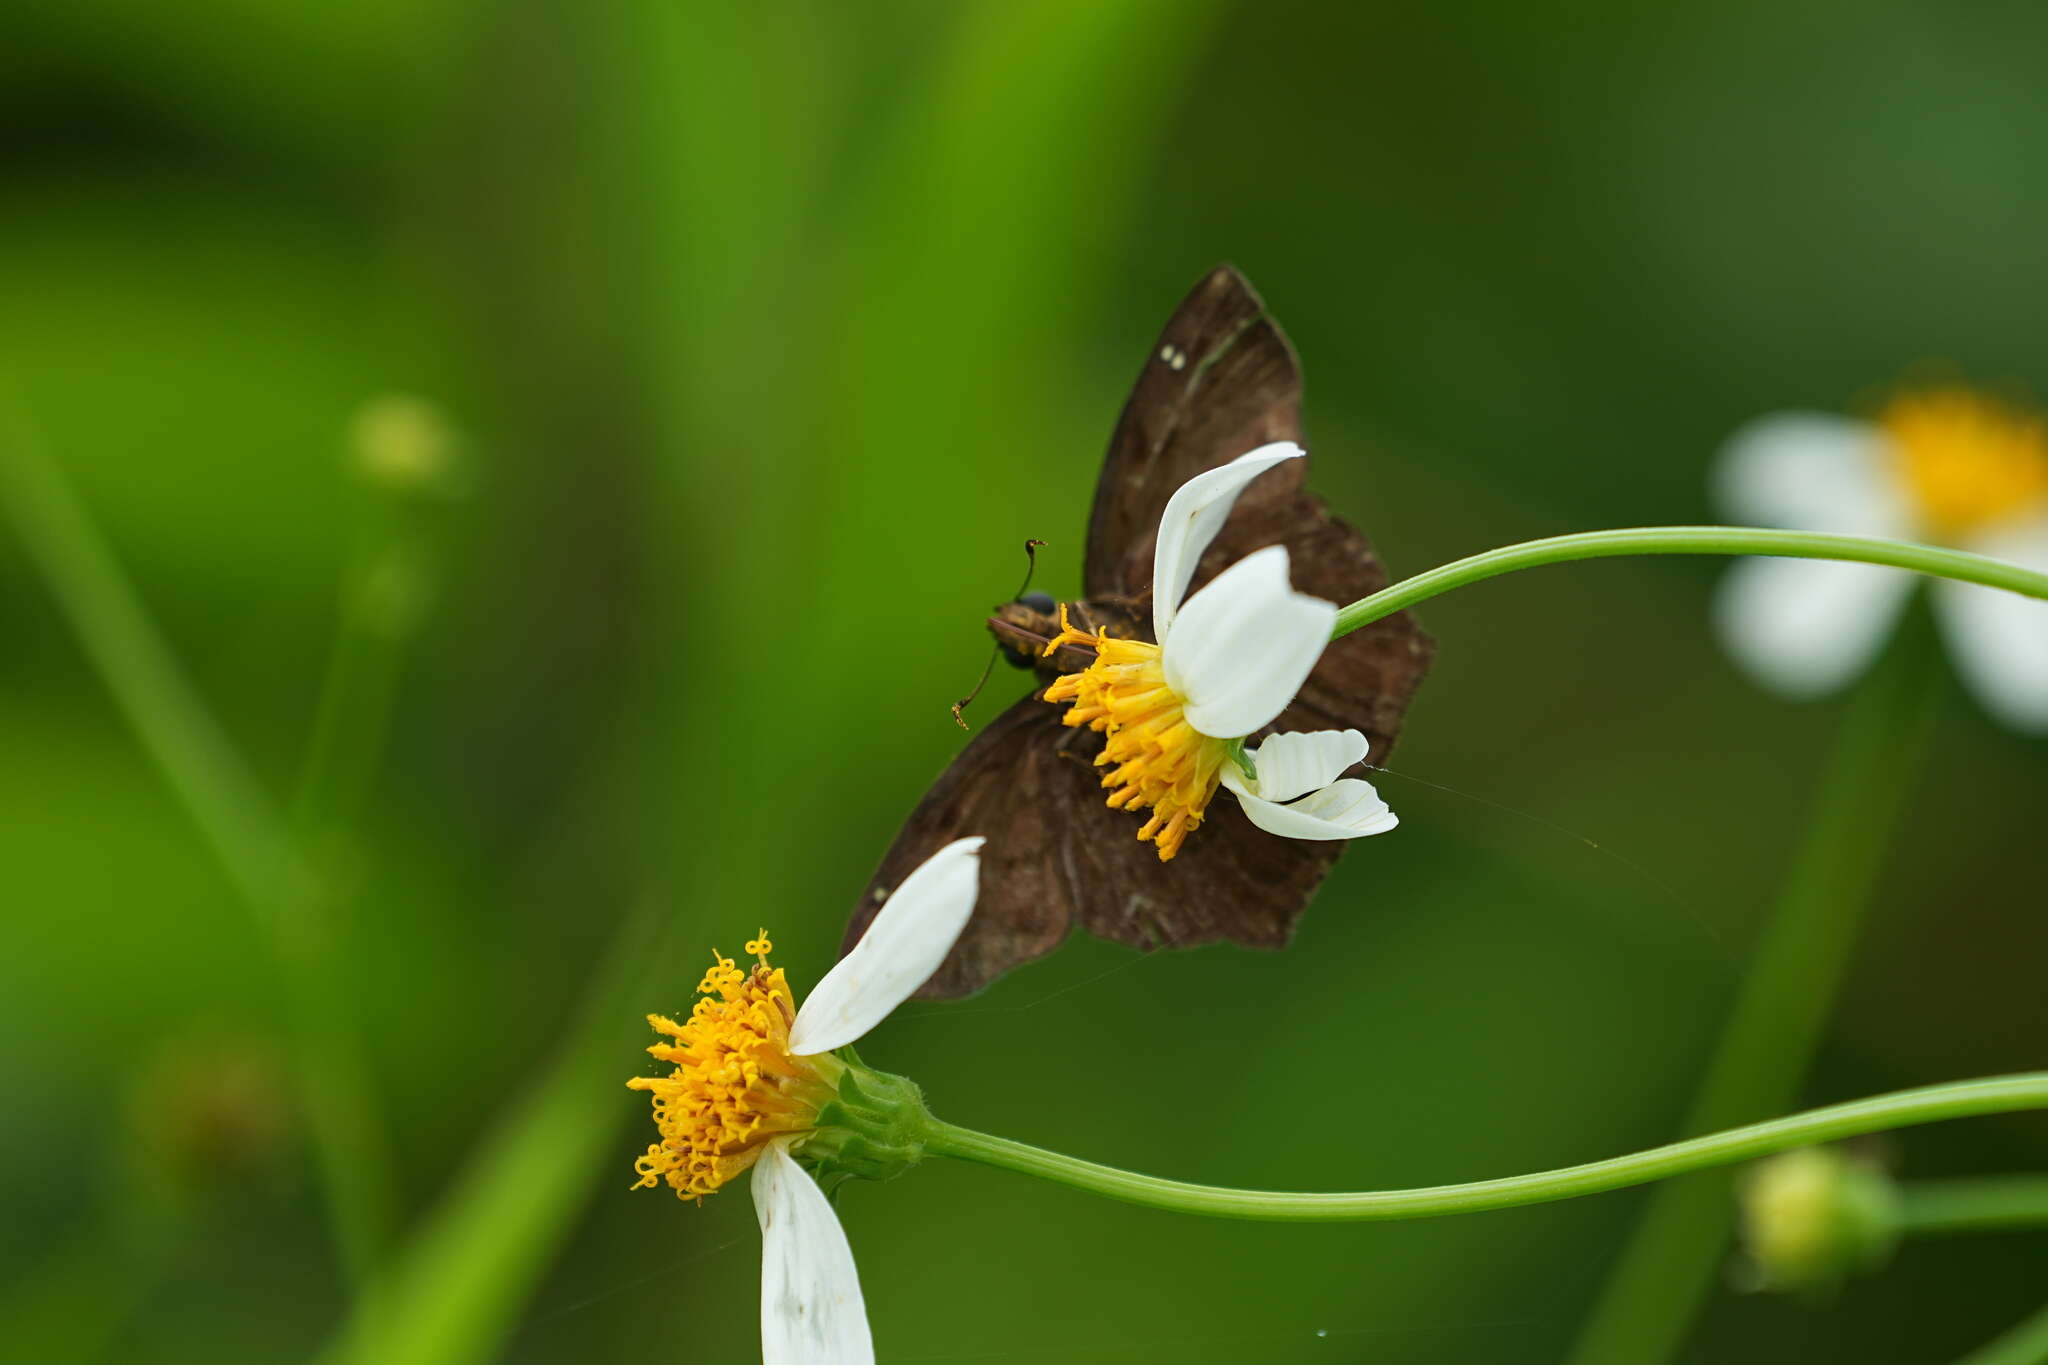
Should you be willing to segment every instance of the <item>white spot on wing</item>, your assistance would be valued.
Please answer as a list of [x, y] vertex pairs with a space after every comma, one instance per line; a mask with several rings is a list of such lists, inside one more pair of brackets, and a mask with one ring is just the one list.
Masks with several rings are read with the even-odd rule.
[[1187, 361], [1187, 354], [1170, 344], [1166, 344], [1161, 347], [1159, 356], [1172, 370], [1179, 371], [1185, 368]]

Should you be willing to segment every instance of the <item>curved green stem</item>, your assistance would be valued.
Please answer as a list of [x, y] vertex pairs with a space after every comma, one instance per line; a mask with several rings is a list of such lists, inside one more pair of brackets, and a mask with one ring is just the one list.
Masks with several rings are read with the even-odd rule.
[[1899, 1187], [1899, 1227], [1907, 1235], [1931, 1235], [2048, 1227], [2048, 1175], [2027, 1174], [1912, 1182]]
[[1443, 1186], [1349, 1193], [1306, 1193], [1247, 1190], [1186, 1183], [1122, 1171], [934, 1120], [926, 1141], [928, 1151], [1028, 1174], [1121, 1201], [1174, 1212], [1261, 1221], [1308, 1222], [1381, 1221], [1487, 1211], [1592, 1194], [1758, 1157], [1794, 1147], [1937, 1120], [2048, 1107], [2048, 1071], [1917, 1088], [1822, 1108], [1606, 1160], [1526, 1175]]
[[1960, 551], [1883, 539], [1813, 532], [1722, 526], [1678, 526], [1605, 530], [1564, 535], [1507, 546], [1453, 562], [1398, 583], [1341, 608], [1331, 637], [1336, 639], [1384, 617], [1455, 588], [1522, 569], [1586, 559], [1643, 555], [1753, 555], [1844, 560], [1884, 565], [2048, 599], [2048, 576], [1988, 557]]

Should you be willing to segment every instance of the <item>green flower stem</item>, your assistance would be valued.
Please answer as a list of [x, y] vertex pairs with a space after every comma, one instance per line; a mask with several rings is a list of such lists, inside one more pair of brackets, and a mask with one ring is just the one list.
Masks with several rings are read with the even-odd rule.
[[1351, 1193], [1304, 1193], [1246, 1190], [1185, 1183], [1130, 1173], [933, 1120], [926, 1141], [927, 1151], [1024, 1173], [1125, 1202], [1175, 1212], [1259, 1221], [1304, 1222], [1383, 1221], [1495, 1210], [1597, 1193], [1742, 1161], [1809, 1144], [1939, 1120], [2048, 1107], [2048, 1071], [1922, 1087], [1827, 1107], [1606, 1160], [1533, 1174], [1454, 1185]]
[[2048, 1227], [2048, 1175], [2033, 1174], [1913, 1182], [1899, 1186], [1899, 1230], [1908, 1235], [1931, 1235]]
[[1604, 530], [1553, 537], [1495, 549], [1430, 570], [1341, 608], [1332, 635], [1334, 639], [1449, 590], [1518, 570], [1585, 559], [1645, 555], [1748, 555], [1845, 560], [1890, 566], [2048, 599], [2048, 575], [1972, 553], [1882, 539], [1812, 532], [1724, 526], [1681, 526]]
[[[1712, 1131], [1788, 1109], [1829, 1015], [1890, 842], [1929, 740], [1940, 672], [1924, 614], [1914, 614], [1852, 700], [1822, 781], [1806, 833], [1742, 980], [1726, 1025], [1679, 1130], [1683, 1135]], [[1569, 1359], [1572, 1365], [1654, 1365], [1674, 1355], [1712, 1284], [1732, 1230], [1735, 1205], [1726, 1175], [1713, 1174], [1667, 1184], [1653, 1193], [1590, 1312]]]
[[2048, 1307], [2044, 1307], [1993, 1341], [1957, 1361], [1955, 1365], [2048, 1365]]
[[424, 603], [433, 591], [435, 577], [424, 535], [406, 509], [389, 505], [389, 495], [382, 495], [369, 511], [370, 524], [344, 586], [335, 631], [293, 809], [293, 822], [302, 838], [313, 841], [347, 840], [360, 820], [384, 746], [383, 742], [406, 651], [415, 637]]
[[[433, 588], [431, 535], [420, 512], [394, 490], [379, 489], [367, 510], [361, 543], [344, 580], [329, 657], [291, 811], [292, 835], [310, 868], [293, 893], [313, 903], [300, 908], [305, 916], [341, 939], [359, 878], [355, 847], [385, 739], [402, 666]], [[398, 1222], [401, 1185], [390, 1133], [380, 1117], [372, 1068], [359, 1043], [347, 973], [328, 968], [310, 973], [297, 1002], [321, 1055], [304, 1082], [321, 1140], [320, 1155], [336, 1194], [338, 1230], [344, 1261], [359, 1286], [365, 1284]]]
[[344, 1257], [357, 1271], [366, 1268], [375, 1236], [370, 1212], [387, 1204], [384, 1173], [372, 1163], [382, 1129], [359, 1038], [330, 968], [332, 940], [322, 895], [285, 822], [188, 679], [88, 512], [36, 435], [0, 398], [0, 503], [129, 725], [218, 858], [284, 971], [306, 1075], [307, 1100], [318, 1158]]

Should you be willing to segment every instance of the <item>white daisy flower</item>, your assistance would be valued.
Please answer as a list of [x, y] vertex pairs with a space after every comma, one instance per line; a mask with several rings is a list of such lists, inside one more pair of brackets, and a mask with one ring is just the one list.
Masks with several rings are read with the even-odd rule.
[[861, 1107], [857, 1088], [841, 1089], [851, 1072], [870, 1084], [878, 1077], [832, 1055], [875, 1027], [935, 973], [970, 918], [977, 895], [981, 837], [949, 843], [916, 869], [886, 903], [856, 947], [831, 970], [798, 1010], [783, 972], [766, 961], [773, 946], [764, 931], [745, 948], [757, 961], [745, 972], [720, 956], [697, 988], [702, 996], [685, 1023], [649, 1015], [650, 1025], [670, 1039], [647, 1050], [675, 1067], [667, 1078], [635, 1078], [628, 1087], [651, 1092], [660, 1139], [636, 1163], [640, 1189], [666, 1182], [682, 1199], [700, 1199], [749, 1168], [763, 1242], [761, 1329], [764, 1365], [873, 1365], [874, 1353], [855, 1264], [843, 1229], [819, 1185], [793, 1155], [815, 1140], [829, 1149], [840, 1132], [821, 1123], [821, 1111], [832, 1104], [838, 1114]]
[[[1788, 528], [1918, 541], [1966, 550], [2048, 572], [2048, 425], [2041, 416], [1960, 387], [1902, 391], [1873, 422], [1819, 413], [1785, 413], [1760, 418], [1734, 435], [1717, 462], [1717, 491], [1725, 510], [1734, 520]], [[1889, 636], [1913, 587], [1913, 574], [1886, 567], [1817, 559], [1756, 558], [1740, 562], [1725, 579], [1715, 612], [1720, 634], [1734, 658], [1768, 687], [1797, 699], [1822, 695], [1844, 686], [1871, 663]], [[1981, 586], [1942, 580], [1930, 585], [1937, 617], [1961, 679], [1989, 713], [2018, 730], [2048, 732], [2048, 603]]]
[[1322, 731], [1277, 736], [1247, 755], [1258, 776], [1240, 772], [1231, 747], [1271, 723], [1291, 703], [1329, 643], [1338, 607], [1291, 589], [1288, 551], [1277, 545], [1248, 554], [1182, 601], [1204, 551], [1219, 532], [1239, 494], [1258, 474], [1306, 452], [1292, 442], [1278, 442], [1196, 476], [1175, 491], [1162, 516], [1155, 552], [1152, 586], [1155, 644], [1076, 630], [1066, 620], [1045, 653], [1073, 644], [1096, 651], [1089, 667], [1056, 679], [1043, 694], [1048, 703], [1073, 703], [1062, 720], [1106, 734], [1102, 764], [1111, 808], [1152, 811], [1136, 837], [1155, 842], [1161, 861], [1170, 860], [1200, 822], [1219, 784], [1231, 788], [1254, 824], [1275, 834], [1300, 839], [1349, 839], [1391, 830], [1397, 821], [1367, 782], [1339, 775], [1364, 758], [1368, 742], [1358, 730]]

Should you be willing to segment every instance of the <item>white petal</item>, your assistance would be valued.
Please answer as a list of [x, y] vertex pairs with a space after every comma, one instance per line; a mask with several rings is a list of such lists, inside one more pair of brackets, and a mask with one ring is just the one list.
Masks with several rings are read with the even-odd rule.
[[1740, 665], [1766, 687], [1785, 696], [1801, 699], [1822, 696], [1843, 686], [1869, 666], [1890, 633], [1912, 586], [1913, 576], [1903, 570], [1839, 561], [1752, 557], [1739, 562], [1724, 576], [1715, 603], [1715, 622], [1725, 647]]
[[[1934, 585], [1940, 621], [1962, 681], [1989, 713], [2013, 729], [2035, 733], [2048, 732], [2048, 602], [1992, 588], [1941, 580]], [[2048, 518], [1978, 539], [1971, 550], [2048, 573]]]
[[1339, 731], [1288, 732], [1275, 735], [1250, 752], [1258, 777], [1246, 786], [1267, 801], [1286, 802], [1334, 782], [1345, 770], [1365, 759], [1369, 746], [1365, 735], [1354, 729]]
[[1156, 542], [1152, 583], [1155, 639], [1163, 644], [1202, 554], [1224, 524], [1237, 497], [1254, 478], [1286, 460], [1302, 457], [1306, 453], [1293, 442], [1276, 442], [1258, 448], [1220, 467], [1198, 474], [1175, 491], [1163, 512]]
[[1293, 699], [1328, 643], [1338, 610], [1333, 604], [1291, 590], [1286, 547], [1274, 546], [1253, 553], [1224, 571], [1186, 603], [1163, 650], [1161, 663], [1168, 683], [1182, 699], [1188, 722], [1203, 734], [1220, 738], [1248, 736], [1273, 720]]
[[986, 839], [972, 836], [947, 845], [915, 869], [892, 894], [853, 950], [831, 969], [803, 1003], [791, 1028], [789, 1047], [793, 1055], [813, 1055], [839, 1048], [863, 1036], [927, 981], [937, 971], [971, 917], [978, 890], [979, 851]]
[[751, 1185], [763, 1239], [761, 1332], [763, 1365], [872, 1365], [875, 1356], [854, 1260], [842, 1227], [821, 1189], [777, 1141], [769, 1144], [755, 1165]]
[[1246, 814], [1256, 826], [1278, 836], [1307, 840], [1351, 839], [1386, 832], [1396, 827], [1398, 820], [1370, 784], [1360, 779], [1342, 779], [1288, 806], [1253, 795], [1227, 769], [1223, 783], [1236, 794]]
[[1869, 423], [1829, 414], [1792, 412], [1762, 417], [1739, 430], [1722, 449], [1714, 470], [1717, 498], [1726, 514], [1740, 522], [1779, 527], [1908, 539], [1915, 525], [1908, 491], [1898, 473], [1898, 459], [1884, 431]]

